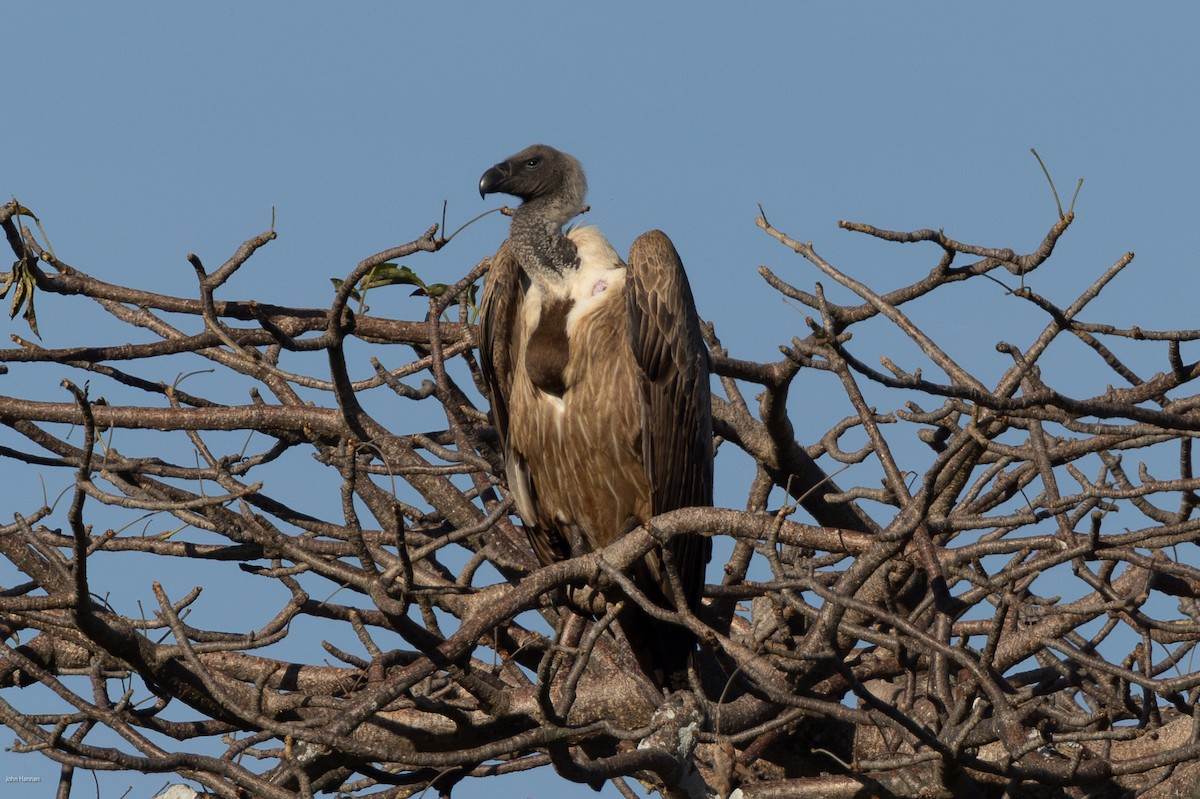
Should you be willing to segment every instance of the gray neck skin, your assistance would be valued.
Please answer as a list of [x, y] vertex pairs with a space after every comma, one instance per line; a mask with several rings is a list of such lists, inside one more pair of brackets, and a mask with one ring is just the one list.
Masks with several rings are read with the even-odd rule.
[[532, 281], [544, 289], [562, 286], [579, 265], [576, 246], [562, 231], [562, 227], [580, 211], [580, 204], [560, 195], [550, 195], [523, 202], [514, 213], [510, 229], [510, 239], [518, 262]]

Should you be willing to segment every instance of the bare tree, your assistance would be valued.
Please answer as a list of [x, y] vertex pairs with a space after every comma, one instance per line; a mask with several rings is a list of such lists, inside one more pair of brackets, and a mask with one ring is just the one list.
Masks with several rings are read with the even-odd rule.
[[[600, 552], [538, 569], [509, 501], [480, 386], [467, 291], [487, 270], [486, 258], [454, 285], [431, 287], [424, 320], [383, 319], [361, 305], [363, 286], [413, 277], [395, 259], [434, 256], [447, 242], [435, 225], [411, 242], [364, 259], [338, 286], [328, 309], [293, 308], [213, 296], [275, 233], [257, 235], [212, 272], [193, 256], [198, 296], [175, 297], [100, 281], [56, 258], [15, 201], [0, 209], [0, 219], [16, 261], [7, 279], [15, 311], [37, 324], [32, 304], [88, 299], [131, 330], [128, 341], [50, 349], [20, 338], [0, 361], [38, 365], [63, 378], [63, 398], [0, 395], [4, 459], [73, 474], [73, 487], [60, 503], [8, 495], [12, 522], [0, 528], [0, 551], [20, 578], [0, 590], [0, 721], [17, 736], [12, 748], [61, 763], [60, 797], [69, 795], [76, 768], [175, 774], [218, 796], [287, 797], [333, 792], [389, 798], [450, 789], [459, 781], [551, 766], [563, 778], [634, 794], [633, 778], [672, 796], [1189, 796], [1200, 775], [1199, 675], [1191, 656], [1200, 636], [1197, 500], [1191, 441], [1200, 429], [1200, 396], [1187, 392], [1200, 371], [1180, 350], [1200, 332], [1085, 322], [1087, 306], [1133, 258], [1123, 256], [1064, 308], [1025, 286], [1074, 219], [1063, 212], [1031, 254], [962, 244], [936, 231], [894, 232], [846, 221], [842, 227], [889, 243], [925, 243], [933, 268], [904, 287], [878, 294], [760, 217], [759, 227], [862, 300], [842, 306], [761, 270], [769, 285], [809, 310], [808, 326], [769, 364], [736, 359], [707, 331], [723, 394], [713, 400], [719, 445], [745, 451], [757, 465], [743, 509], [686, 509], [663, 515]], [[905, 314], [908, 304], [964, 281], [1032, 303], [1047, 319], [1028, 345], [998, 345], [1012, 363], [992, 382], [951, 356]], [[668, 614], [640, 594], [623, 571], [655, 545], [693, 531], [724, 541], [725, 562], [711, 564], [702, 612]], [[703, 647], [692, 690], [662, 696], [640, 673], [611, 620], [623, 601], [693, 630]], [[826, 373], [851, 412], [826, 431], [799, 430], [788, 415], [788, 388], [807, 369]], [[1097, 396], [1076, 396], [1038, 364], [1052, 342], [1074, 336], [1117, 384]], [[255, 605], [273, 605], [264, 624], [191, 625], [208, 592], [245, 580], [261, 582]], [[852, 340], [853, 332], [882, 323], [920, 348], [927, 373]], [[322, 470], [340, 500], [317, 515], [296, 499], [295, 463]], [[249, 391], [241, 401], [193, 392], [187, 378], [199, 358]], [[567, 587], [603, 579], [612, 605], [599, 617], [578, 617], [562, 603]], [[106, 598], [114, 580], [152, 582], [157, 608], [122, 607]], [[842, 463], [882, 482], [841, 487], [829, 474]], [[184, 433], [187, 453], [154, 442]], [[767, 507], [783, 488], [796, 503]], [[47, 691], [67, 710], [45, 713]]]

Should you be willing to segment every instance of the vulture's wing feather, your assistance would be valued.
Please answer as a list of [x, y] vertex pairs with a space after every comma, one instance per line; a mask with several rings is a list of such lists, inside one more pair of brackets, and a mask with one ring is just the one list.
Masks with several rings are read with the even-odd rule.
[[507, 239], [492, 259], [480, 305], [479, 332], [480, 366], [489, 391], [494, 423], [502, 449], [507, 436], [508, 414], [506, 399], [510, 393], [514, 371], [513, 334], [521, 299], [521, 271]]
[[[684, 507], [712, 505], [713, 484], [709, 373], [709, 360], [692, 294], [679, 256], [669, 238], [659, 230], [642, 234], [631, 247], [627, 277], [629, 334], [634, 356], [644, 373], [645, 415], [642, 432], [643, 454], [652, 496], [652, 507], [655, 514]], [[688, 599], [698, 603], [710, 549], [708, 539], [697, 534], [675, 538], [672, 548]]]
[[522, 271], [512, 251], [510, 241], [506, 240], [492, 259], [480, 305], [479, 336], [480, 365], [488, 390], [493, 420], [506, 470], [505, 478], [523, 514], [527, 514], [525, 530], [540, 561], [545, 564], [568, 558], [569, 550], [556, 531], [545, 530], [535, 524], [536, 514], [530, 512], [535, 506], [536, 487], [525, 461], [525, 454], [508, 446], [509, 412], [507, 401], [511, 394], [516, 367], [516, 328], [519, 323], [524, 294]]

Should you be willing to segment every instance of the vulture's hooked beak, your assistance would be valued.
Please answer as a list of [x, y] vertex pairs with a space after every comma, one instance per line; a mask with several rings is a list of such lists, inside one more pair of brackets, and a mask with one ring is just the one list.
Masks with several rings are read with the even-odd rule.
[[481, 199], [488, 193], [492, 193], [498, 190], [496, 187], [509, 177], [509, 166], [505, 163], [498, 163], [486, 171], [482, 176], [479, 183], [479, 188]]

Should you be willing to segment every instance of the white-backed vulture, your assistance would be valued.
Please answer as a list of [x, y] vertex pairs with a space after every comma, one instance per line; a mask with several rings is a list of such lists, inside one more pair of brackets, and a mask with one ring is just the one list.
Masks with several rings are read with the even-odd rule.
[[[587, 182], [577, 159], [545, 145], [534, 145], [489, 168], [480, 179], [480, 196], [498, 191], [522, 200], [512, 217], [510, 235], [493, 258], [480, 309], [481, 363], [490, 390], [494, 422], [504, 451], [507, 484], [539, 559], [545, 564], [603, 547], [660, 512], [712, 503], [713, 462], [708, 356], [690, 288], [678, 254], [668, 237], [657, 229], [636, 238], [627, 265], [597, 229], [587, 225], [563, 229], [582, 209]], [[644, 668], [665, 687], [682, 687], [695, 640], [682, 629], [630, 611], [620, 621]], [[699, 603], [709, 551], [708, 539], [696, 534], [673, 538], [671, 548], [686, 598], [693, 608]], [[660, 556], [653, 552], [634, 576], [636, 584], [657, 603], [670, 609], [672, 596]]]

